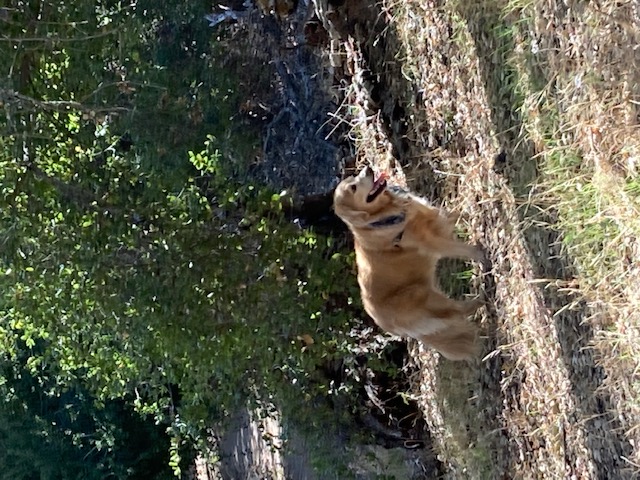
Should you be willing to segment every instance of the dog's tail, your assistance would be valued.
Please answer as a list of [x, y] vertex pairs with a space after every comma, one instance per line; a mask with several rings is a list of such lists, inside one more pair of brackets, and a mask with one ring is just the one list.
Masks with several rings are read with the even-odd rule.
[[446, 327], [446, 329], [427, 335], [421, 336], [420, 340], [425, 344], [437, 350], [445, 357], [450, 360], [467, 360], [476, 356], [479, 352], [477, 329], [474, 324], [462, 319], [459, 321]]

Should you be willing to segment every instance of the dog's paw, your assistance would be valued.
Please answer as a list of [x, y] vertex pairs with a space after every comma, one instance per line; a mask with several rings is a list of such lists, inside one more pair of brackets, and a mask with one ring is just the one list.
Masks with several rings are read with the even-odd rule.
[[455, 226], [458, 221], [460, 217], [460, 213], [456, 212], [446, 212], [446, 219], [449, 224], [453, 226]]
[[478, 295], [478, 297], [468, 300], [462, 302], [463, 309], [462, 307], [463, 312], [466, 316], [473, 315], [478, 309], [482, 307], [485, 303], [484, 297]]
[[472, 246], [472, 248], [470, 252], [470, 258], [480, 263], [483, 263], [486, 258], [486, 255], [484, 249], [477, 244]]
[[492, 262], [489, 256], [487, 251], [479, 245], [477, 243], [474, 247], [475, 253], [472, 259], [480, 264], [483, 272], [490, 272], [492, 269]]

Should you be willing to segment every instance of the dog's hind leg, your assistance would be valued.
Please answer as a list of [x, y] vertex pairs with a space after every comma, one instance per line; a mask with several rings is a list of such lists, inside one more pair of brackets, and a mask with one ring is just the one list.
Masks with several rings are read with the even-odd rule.
[[429, 335], [449, 330], [452, 326], [460, 323], [467, 324], [466, 318], [477, 310], [482, 302], [478, 299], [464, 301], [460, 301], [452, 299], [440, 292], [434, 291], [421, 299], [421, 308], [409, 314], [401, 315], [395, 315], [398, 327], [401, 327], [404, 332], [414, 338], [419, 338], [424, 335]]
[[444, 327], [433, 332], [423, 332], [424, 335], [416, 337], [424, 343], [438, 350], [442, 355], [451, 360], [463, 360], [472, 358], [478, 353], [479, 349], [477, 342], [477, 327], [468, 321], [467, 317], [475, 312], [484, 302], [479, 298], [463, 301], [452, 300], [442, 294], [439, 305], [428, 309], [429, 314], [445, 320]]
[[461, 320], [449, 326], [445, 329], [428, 335], [424, 335], [419, 338], [423, 343], [437, 350], [447, 359], [457, 361], [471, 359], [478, 353], [479, 347], [477, 339], [477, 330], [474, 325], [463, 320]]

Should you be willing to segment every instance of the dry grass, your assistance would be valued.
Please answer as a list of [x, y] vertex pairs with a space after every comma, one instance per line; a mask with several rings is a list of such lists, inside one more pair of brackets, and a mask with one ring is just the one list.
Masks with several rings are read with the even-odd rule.
[[[380, 16], [390, 24], [385, 33], [386, 49], [394, 52], [400, 69], [378, 72], [395, 89], [393, 93], [405, 106], [410, 147], [402, 160], [407, 182], [415, 189], [439, 198], [447, 206], [462, 212], [467, 233], [486, 248], [492, 269], [475, 271], [475, 286], [486, 289], [487, 311], [478, 319], [487, 331], [485, 359], [465, 373], [416, 346], [415, 359], [422, 367], [416, 387], [442, 458], [454, 478], [630, 478], [640, 470], [640, 314], [640, 89], [640, 20], [637, 2], [557, 2], [553, 0], [488, 0], [477, 2], [404, 0], [400, 2], [383, 1]], [[377, 117], [355, 99], [354, 134], [359, 154], [367, 159], [386, 158], [381, 168], [392, 165]], [[350, 58], [362, 63], [355, 43]]]
[[568, 6], [544, 2], [532, 2], [522, 7], [511, 4], [503, 7], [504, 18], [518, 27], [513, 30], [516, 48], [507, 60], [518, 73], [520, 90], [523, 96], [522, 120], [525, 140], [535, 138], [542, 176], [537, 179], [533, 201], [555, 210], [556, 220], [550, 227], [561, 233], [565, 255], [574, 260], [575, 278], [570, 287], [578, 299], [586, 303], [584, 323], [593, 331], [589, 347], [607, 375], [598, 387], [606, 392], [616, 415], [622, 419], [619, 425], [633, 449], [632, 457], [622, 459], [631, 470], [639, 471], [640, 463], [637, 447], [640, 437], [635, 429], [640, 422], [640, 281], [640, 182], [639, 173], [640, 135], [638, 102], [640, 98], [640, 56], [637, 49], [640, 42], [640, 22], [637, 2], [600, 1]]

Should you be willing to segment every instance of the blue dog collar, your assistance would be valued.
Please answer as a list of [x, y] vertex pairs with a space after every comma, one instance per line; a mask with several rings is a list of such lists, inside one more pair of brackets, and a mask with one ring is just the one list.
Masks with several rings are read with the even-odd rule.
[[406, 216], [403, 212], [402, 214], [392, 215], [371, 223], [367, 226], [374, 228], [380, 228], [387, 227], [399, 224], [405, 221]]

